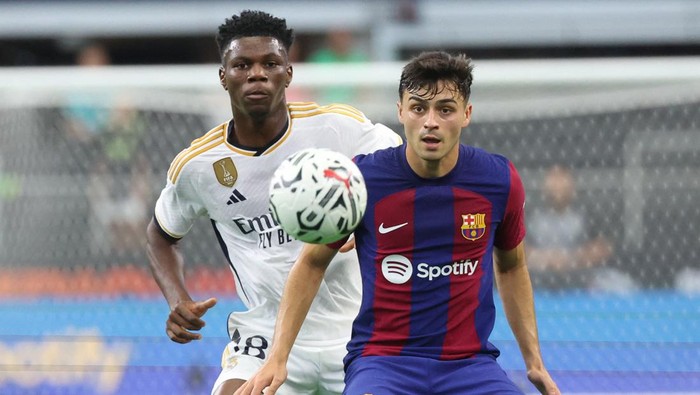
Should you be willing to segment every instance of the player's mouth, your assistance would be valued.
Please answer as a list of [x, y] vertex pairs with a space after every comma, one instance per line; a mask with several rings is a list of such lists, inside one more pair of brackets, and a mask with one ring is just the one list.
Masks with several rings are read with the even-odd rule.
[[434, 150], [438, 148], [441, 142], [442, 141], [438, 138], [432, 135], [426, 135], [421, 138], [421, 142], [425, 145], [427, 149], [432, 150]]
[[267, 92], [262, 90], [252, 90], [244, 93], [245, 98], [249, 100], [255, 101], [262, 100], [266, 99], [269, 96]]

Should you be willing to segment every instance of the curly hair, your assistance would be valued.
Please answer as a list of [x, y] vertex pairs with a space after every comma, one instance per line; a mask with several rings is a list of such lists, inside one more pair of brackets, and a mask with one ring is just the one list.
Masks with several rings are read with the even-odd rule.
[[399, 98], [402, 98], [404, 91], [414, 92], [421, 89], [433, 96], [439, 93], [439, 81], [447, 82], [452, 84], [452, 88], [458, 93], [467, 101], [469, 100], [473, 78], [472, 72], [473, 68], [470, 58], [463, 54], [453, 55], [443, 51], [432, 51], [430, 52], [424, 52], [411, 60], [403, 69], [400, 80], [399, 87]]
[[288, 53], [293, 42], [294, 36], [293, 28], [288, 30], [285, 19], [275, 17], [267, 13], [260, 11], [245, 10], [238, 15], [234, 15], [230, 18], [227, 18], [223, 24], [219, 26], [216, 40], [220, 55], [223, 60], [225, 50], [232, 40], [242, 37], [254, 37], [258, 36], [271, 37], [277, 39]]

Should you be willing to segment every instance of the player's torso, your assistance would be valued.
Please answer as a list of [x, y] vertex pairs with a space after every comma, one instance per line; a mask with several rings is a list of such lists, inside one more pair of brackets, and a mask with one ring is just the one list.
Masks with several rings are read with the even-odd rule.
[[[245, 288], [256, 287], [277, 287], [271, 280], [276, 278], [275, 273], [279, 273], [286, 277], [286, 271], [296, 257], [302, 244], [285, 233], [272, 217], [269, 210], [269, 184], [275, 170], [288, 156], [301, 149], [315, 145], [345, 152], [349, 147], [341, 147], [331, 139], [327, 139], [315, 133], [314, 129], [303, 128], [304, 124], [294, 127], [279, 145], [262, 154], [242, 150], [228, 144], [223, 144], [198, 156], [196, 164], [201, 177], [200, 186], [207, 189], [200, 192], [207, 198], [205, 205], [210, 217], [214, 222], [221, 239], [226, 245], [231, 262], [237, 271]], [[280, 277], [277, 282], [285, 280]]]
[[[212, 220], [221, 244], [231, 264], [239, 294], [250, 309], [280, 299], [287, 274], [303, 244], [285, 233], [273, 219], [269, 211], [269, 184], [275, 170], [290, 155], [304, 148], [317, 147], [332, 149], [351, 157], [363, 149], [361, 142], [364, 131], [361, 127], [347, 127], [345, 118], [338, 119], [337, 114], [328, 115], [311, 104], [308, 111], [292, 111], [288, 128], [268, 147], [255, 151], [247, 150], [233, 145], [224, 139], [218, 145], [198, 153], [187, 165], [187, 171], [196, 173], [198, 188], [208, 215]], [[344, 286], [345, 280], [359, 277], [355, 254], [340, 254], [329, 267], [325, 281], [327, 285], [320, 292], [329, 302], [324, 305], [327, 315], [354, 305], [355, 311], [359, 301], [359, 285], [352, 281]], [[349, 294], [356, 300], [345, 299]], [[318, 309], [313, 305], [311, 315]], [[226, 123], [221, 131], [229, 129]]]
[[[388, 352], [425, 354], [451, 359], [482, 349], [480, 328], [490, 332], [492, 323], [492, 270], [492, 251], [495, 232], [502, 219], [508, 192], [507, 185], [502, 180], [484, 176], [479, 169], [466, 167], [462, 159], [457, 169], [443, 178], [430, 180], [420, 179], [406, 167], [402, 154], [366, 167], [360, 165], [369, 189], [368, 209], [361, 227], [356, 233], [363, 246], [360, 251], [364, 291], [360, 318], [356, 323], [356, 331], [365, 333], [369, 349], [364, 352], [382, 354]], [[389, 162], [395, 162], [393, 173], [389, 168]]]

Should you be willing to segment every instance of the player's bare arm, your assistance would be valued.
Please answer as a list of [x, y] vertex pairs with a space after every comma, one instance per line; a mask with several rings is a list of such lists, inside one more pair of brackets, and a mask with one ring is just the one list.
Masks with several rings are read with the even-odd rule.
[[338, 252], [342, 253], [346, 253], [351, 251], [356, 248], [355, 247], [355, 240], [353, 235], [351, 235], [349, 239], [342, 245], [338, 251]]
[[185, 287], [183, 265], [183, 259], [178, 249], [177, 243], [171, 241], [162, 236], [156, 223], [152, 219], [147, 229], [147, 250], [152, 273], [168, 303], [171, 311], [166, 322], [166, 332], [170, 339], [178, 343], [187, 343], [193, 340], [201, 340], [201, 334], [193, 332], [202, 329], [205, 325], [205, 321], [201, 319], [208, 309], [216, 305], [216, 299], [212, 298], [202, 301], [193, 301]]
[[526, 365], [528, 378], [542, 394], [555, 395], [560, 394], [559, 390], [547, 371], [544, 365], [540, 350], [534, 306], [534, 300], [530, 278], [526, 263], [524, 241], [516, 247], [508, 251], [495, 248], [495, 277], [507, 319], [517, 341]]
[[287, 375], [286, 364], [293, 345], [300, 329], [322, 281], [327, 267], [337, 251], [323, 244], [305, 244], [300, 255], [291, 270], [287, 279], [281, 300], [269, 357], [263, 365], [234, 395], [260, 394], [266, 388], [265, 395], [273, 395], [286, 379]]

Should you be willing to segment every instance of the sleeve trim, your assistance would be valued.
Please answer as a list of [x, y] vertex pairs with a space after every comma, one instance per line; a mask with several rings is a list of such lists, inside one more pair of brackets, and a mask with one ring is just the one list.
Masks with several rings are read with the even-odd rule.
[[155, 225], [156, 225], [159, 232], [165, 239], [173, 243], [175, 243], [184, 237], [173, 232], [171, 232], [164, 228], [158, 220], [157, 215], [154, 213], [153, 217]]

